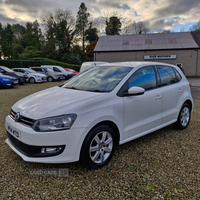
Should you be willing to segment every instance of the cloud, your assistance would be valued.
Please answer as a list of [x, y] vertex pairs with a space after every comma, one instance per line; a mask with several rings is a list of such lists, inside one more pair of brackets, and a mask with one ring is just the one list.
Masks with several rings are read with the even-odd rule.
[[[128, 20], [137, 22], [142, 21], [148, 24], [150, 29], [154, 30], [158, 29], [161, 30], [173, 28], [177, 24], [181, 24], [194, 23], [200, 20], [200, 0], [194, 0], [191, 1], [187, 0], [123, 0], [114, 0], [110, 1], [106, 0], [87, 0], [85, 3], [87, 8], [89, 12], [94, 18], [101, 17], [105, 17], [105, 13], [109, 14], [117, 12], [120, 18], [125, 18]], [[40, 21], [41, 15], [50, 12], [54, 12], [55, 9], [58, 8], [71, 10], [75, 17], [80, 5], [83, 1], [81, 0], [73, 0], [73, 4], [70, 0], [6, 0], [0, 0], [0, 21], [2, 24], [13, 23], [21, 23], [32, 22], [36, 20]]]

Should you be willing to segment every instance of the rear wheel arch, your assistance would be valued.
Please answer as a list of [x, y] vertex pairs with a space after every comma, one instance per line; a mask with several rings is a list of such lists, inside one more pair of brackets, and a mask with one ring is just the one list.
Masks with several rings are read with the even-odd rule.
[[173, 124], [177, 130], [178, 129], [181, 130], [187, 128], [187, 127], [189, 124], [191, 116], [192, 107], [192, 103], [189, 99], [189, 101], [186, 101], [182, 106], [180, 110], [179, 114], [177, 118], [177, 121]]
[[183, 103], [186, 104], [184, 103], [188, 104], [190, 107], [192, 112], [193, 104], [191, 100], [188, 100]]

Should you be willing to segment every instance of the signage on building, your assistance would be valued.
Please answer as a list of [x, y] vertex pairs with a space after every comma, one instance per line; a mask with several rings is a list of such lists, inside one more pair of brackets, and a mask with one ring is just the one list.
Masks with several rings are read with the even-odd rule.
[[176, 59], [176, 55], [146, 55], [145, 54], [144, 59], [148, 60], [147, 59], [153, 60], [151, 59]]

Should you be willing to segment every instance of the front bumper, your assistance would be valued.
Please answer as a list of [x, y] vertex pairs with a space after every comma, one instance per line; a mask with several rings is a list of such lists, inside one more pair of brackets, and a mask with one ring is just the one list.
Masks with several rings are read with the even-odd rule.
[[9, 87], [18, 86], [19, 85], [19, 81], [18, 80], [14, 80], [12, 81], [4, 81], [2, 84], [3, 87]]
[[38, 82], [47, 82], [47, 78], [45, 77], [41, 77], [43, 78], [35, 78], [35, 81]]
[[[6, 143], [25, 161], [31, 162], [46, 163], [65, 163], [78, 161], [81, 149], [82, 144], [86, 135], [90, 130], [87, 128], [72, 128], [68, 130], [49, 132], [36, 132], [31, 128], [24, 125], [16, 122], [8, 115], [6, 118], [6, 128], [9, 133], [7, 140], [6, 138]], [[42, 149], [48, 147], [57, 147], [63, 146], [63, 151], [58, 153], [57, 155], [53, 154], [45, 153], [41, 156]], [[13, 133], [11, 137], [10, 135], [11, 129], [18, 133], [17, 137]]]
[[64, 80], [65, 80], [65, 76], [57, 76], [52, 78], [55, 78], [53, 79], [57, 81]]

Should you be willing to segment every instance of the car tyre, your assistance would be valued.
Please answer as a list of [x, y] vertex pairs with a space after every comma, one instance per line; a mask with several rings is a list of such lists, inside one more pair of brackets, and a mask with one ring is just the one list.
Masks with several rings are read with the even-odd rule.
[[85, 139], [83, 144], [82, 147], [81, 152], [80, 159], [85, 166], [89, 168], [96, 169], [97, 169], [107, 164], [110, 160], [115, 150], [116, 142], [116, 137], [114, 132], [109, 126], [105, 125], [100, 125], [91, 130]]
[[35, 79], [31, 77], [29, 80], [29, 81], [31, 84], [35, 83]]
[[53, 82], [53, 77], [49, 76], [47, 79], [48, 82]]
[[184, 103], [181, 109], [176, 123], [174, 123], [175, 128], [179, 129], [180, 130], [187, 128], [188, 125], [190, 121], [191, 115], [191, 108], [189, 104], [185, 103]]
[[0, 84], [0, 88], [3, 88], [2, 85], [1, 81]]

